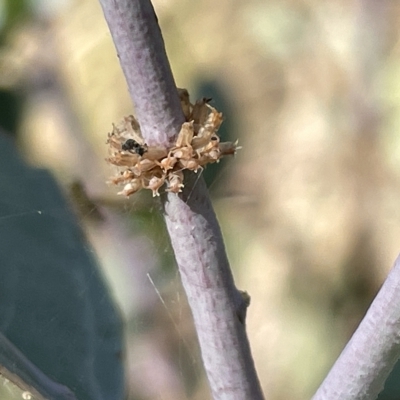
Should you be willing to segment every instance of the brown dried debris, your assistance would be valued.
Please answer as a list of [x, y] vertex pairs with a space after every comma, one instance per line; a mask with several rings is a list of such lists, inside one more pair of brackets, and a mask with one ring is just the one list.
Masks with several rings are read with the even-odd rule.
[[146, 145], [142, 137], [139, 124], [132, 115], [124, 118], [119, 124], [113, 124], [113, 131], [108, 134], [109, 156], [106, 160], [119, 168], [116, 175], [110, 179], [111, 183], [124, 186], [118, 194], [129, 196], [142, 189], [152, 190], [154, 196], [158, 196], [160, 188], [166, 183], [166, 191], [177, 193], [181, 192], [184, 185], [183, 181], [184, 177], [183, 170], [188, 169], [196, 172], [203, 169], [207, 164], [217, 162], [225, 155], [233, 155], [238, 148], [237, 143], [227, 142], [221, 143], [217, 132], [222, 122], [222, 114], [208, 104], [210, 99], [203, 98], [194, 104], [190, 104], [189, 95], [186, 89], [178, 89], [186, 121], [182, 126], [174, 145], [168, 148]]

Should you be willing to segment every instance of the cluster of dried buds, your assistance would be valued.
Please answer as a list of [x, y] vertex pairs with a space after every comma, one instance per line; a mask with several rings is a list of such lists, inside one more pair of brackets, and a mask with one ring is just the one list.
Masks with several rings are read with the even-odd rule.
[[118, 124], [113, 124], [113, 131], [108, 135], [109, 155], [108, 162], [118, 167], [118, 174], [110, 180], [112, 184], [123, 185], [123, 189], [118, 194], [129, 196], [143, 188], [152, 190], [154, 196], [159, 195], [159, 190], [166, 182], [166, 191], [177, 193], [182, 191], [184, 178], [183, 173], [185, 169], [195, 171], [202, 170], [207, 164], [217, 162], [225, 155], [235, 154], [237, 148], [237, 142], [221, 142], [217, 132], [222, 122], [222, 114], [208, 104], [210, 99], [199, 99], [194, 105], [190, 103], [187, 90], [179, 89], [180, 98], [186, 121], [183, 125], [177, 137], [175, 144], [167, 148], [156, 146], [147, 146], [142, 137], [139, 124], [133, 116], [126, 117]]

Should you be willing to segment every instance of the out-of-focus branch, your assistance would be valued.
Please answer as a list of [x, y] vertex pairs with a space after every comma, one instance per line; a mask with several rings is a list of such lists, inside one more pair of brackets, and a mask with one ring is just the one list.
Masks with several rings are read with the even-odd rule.
[[[203, 360], [214, 399], [258, 400], [263, 398], [251, 354], [244, 323], [247, 299], [236, 289], [225, 251], [221, 232], [206, 189], [203, 179], [192, 173], [188, 173], [185, 178], [185, 188], [182, 196], [170, 193], [163, 195], [164, 215], [184, 287], [190, 304], [200, 344]], [[150, 144], [158, 144], [166, 147], [171, 143], [178, 132], [184, 119], [175, 85], [165, 51], [161, 34], [153, 8], [149, 0], [100, 0], [108, 24], [112, 35], [137, 113], [144, 139]]]
[[400, 255], [395, 264], [356, 331], [314, 396], [312, 400], [375, 400], [381, 391], [388, 376], [394, 365], [400, 356]]

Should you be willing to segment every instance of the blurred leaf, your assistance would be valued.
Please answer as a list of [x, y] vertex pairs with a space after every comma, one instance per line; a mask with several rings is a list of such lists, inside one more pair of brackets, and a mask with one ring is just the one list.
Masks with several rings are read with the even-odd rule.
[[30, 16], [31, 12], [30, 4], [28, 0], [3, 0], [2, 16], [0, 22], [0, 45], [9, 30], [22, 20]]
[[0, 89], [0, 126], [4, 128], [7, 133], [14, 133], [17, 131], [17, 127], [19, 119], [21, 113], [22, 103], [21, 98], [19, 98], [16, 92], [11, 90]]
[[387, 380], [385, 384], [384, 390], [378, 395], [378, 400], [398, 400], [400, 397], [400, 360], [395, 365]]
[[0, 398], [4, 400], [18, 400], [22, 399], [35, 400], [77, 400], [71, 391], [65, 386], [51, 380], [22, 354], [5, 336], [0, 333]]
[[8, 379], [2, 375], [0, 375], [0, 398], [3, 400], [19, 400], [23, 399], [34, 400], [47, 400], [39, 394], [30, 392], [31, 391], [26, 391], [22, 389], [11, 380]]
[[[25, 356], [51, 379], [69, 387], [80, 400], [122, 399], [124, 395], [121, 326], [121, 319], [103, 281], [89, 245], [56, 184], [47, 171], [31, 168], [24, 164], [17, 155], [12, 141], [0, 132], [0, 187], [2, 195], [0, 199], [0, 330]], [[4, 348], [0, 347], [0, 352], [4, 352]]]

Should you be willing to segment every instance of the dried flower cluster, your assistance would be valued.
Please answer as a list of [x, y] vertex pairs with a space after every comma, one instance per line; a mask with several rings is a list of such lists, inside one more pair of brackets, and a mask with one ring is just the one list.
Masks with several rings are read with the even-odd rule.
[[198, 100], [194, 105], [190, 103], [187, 90], [179, 89], [180, 98], [186, 121], [182, 126], [174, 145], [168, 148], [146, 145], [142, 137], [139, 124], [133, 116], [126, 117], [117, 125], [113, 124], [113, 130], [108, 136], [108, 141], [110, 157], [106, 161], [118, 167], [118, 174], [111, 179], [111, 183], [123, 185], [123, 189], [118, 194], [129, 196], [143, 188], [152, 190], [154, 196], [159, 195], [159, 189], [166, 182], [166, 191], [177, 193], [182, 191], [184, 184], [183, 170], [188, 169], [196, 172], [209, 163], [217, 162], [225, 155], [235, 154], [237, 148], [237, 142], [221, 142], [217, 132], [222, 122], [222, 114], [208, 104], [209, 99]]

